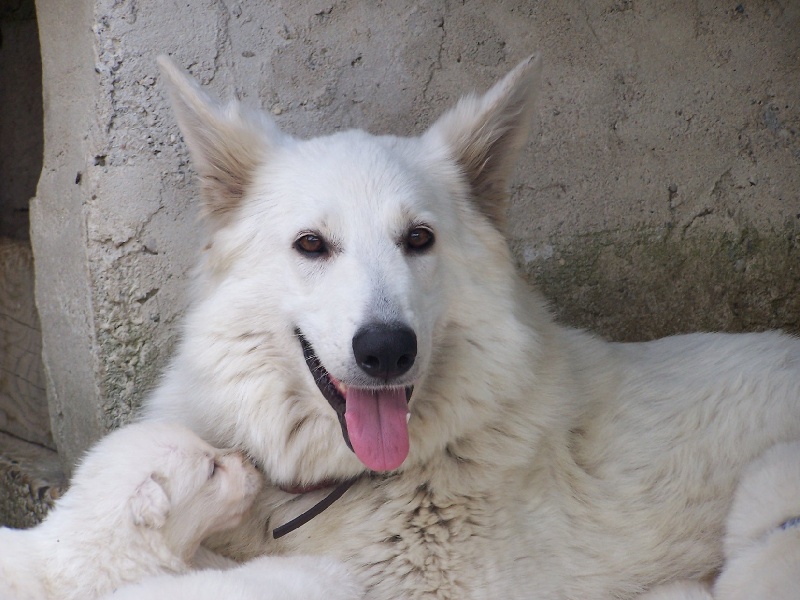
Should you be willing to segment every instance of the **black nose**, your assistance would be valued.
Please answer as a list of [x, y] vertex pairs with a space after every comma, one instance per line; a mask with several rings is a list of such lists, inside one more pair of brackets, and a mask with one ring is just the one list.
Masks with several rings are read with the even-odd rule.
[[365, 326], [356, 333], [352, 342], [355, 359], [360, 368], [370, 376], [387, 380], [397, 377], [407, 372], [414, 365], [417, 349], [417, 340], [414, 331], [402, 324], [379, 324]]

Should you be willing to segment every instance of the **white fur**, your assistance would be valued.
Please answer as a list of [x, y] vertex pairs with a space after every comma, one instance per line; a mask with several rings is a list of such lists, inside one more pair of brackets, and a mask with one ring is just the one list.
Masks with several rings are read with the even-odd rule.
[[239, 453], [217, 450], [182, 426], [172, 424], [144, 423], [127, 426], [110, 434], [91, 449], [76, 470], [69, 489], [39, 526], [29, 530], [0, 529], [0, 598], [18, 600], [90, 600], [110, 592], [121, 584], [159, 573], [180, 573], [189, 569], [201, 541], [211, 534], [239, 524], [263, 482], [254, 467]]
[[[694, 334], [638, 344], [612, 344], [555, 323], [541, 298], [520, 278], [502, 232], [511, 167], [527, 136], [539, 77], [538, 60], [526, 60], [484, 96], [468, 96], [419, 138], [375, 137], [357, 130], [301, 141], [278, 131], [267, 115], [217, 105], [167, 59], [161, 60], [175, 109], [202, 181], [210, 240], [197, 269], [194, 296], [178, 352], [145, 409], [147, 417], [184, 421], [212, 442], [247, 449], [277, 485], [286, 487], [359, 477], [353, 487], [328, 510], [297, 531], [275, 541], [264, 528], [283, 524], [323, 497], [323, 491], [294, 496], [272, 487], [256, 505], [259, 516], [221, 544], [240, 559], [264, 554], [326, 554], [344, 560], [366, 585], [369, 599], [630, 599], [659, 582], [707, 577], [721, 566], [723, 524], [741, 468], [775, 442], [800, 438], [800, 341], [779, 333], [734, 335]], [[367, 475], [365, 467], [346, 446], [336, 415], [315, 384], [294, 332], [300, 329], [329, 373], [349, 386], [369, 385], [353, 359], [352, 336], [367, 322], [400, 320], [416, 331], [418, 350], [414, 367], [386, 385], [415, 387], [409, 406], [410, 454], [395, 472]], [[403, 236], [420, 222], [435, 232], [435, 244], [423, 254], [406, 251]], [[308, 231], [328, 240], [331, 252], [321, 259], [302, 255], [293, 244]]]
[[149, 578], [137, 584], [124, 587], [108, 597], [109, 600], [334, 600], [356, 600], [362, 596], [362, 591], [343, 565], [329, 558], [305, 556], [301, 557], [269, 557], [257, 558], [237, 568], [223, 571], [216, 570], [197, 571], [179, 576], [162, 576]]
[[735, 496], [731, 512], [728, 518], [725, 542], [725, 567], [713, 588], [716, 600], [750, 600], [762, 598], [772, 600], [796, 600], [800, 595], [800, 525], [782, 528], [782, 524], [795, 517], [800, 517], [800, 443], [779, 445], [769, 450], [746, 470]]
[[649, 592], [642, 595], [636, 600], [713, 600], [710, 590], [707, 586], [698, 582], [690, 581], [678, 581], [656, 587]]
[[[775, 445], [745, 469], [736, 491], [727, 522], [727, 532], [724, 540], [725, 560], [722, 571], [713, 586], [713, 600], [796, 600], [800, 595], [800, 525], [782, 527], [788, 520], [800, 517], [800, 442]], [[711, 593], [705, 585], [697, 582], [678, 582], [657, 587], [637, 600], [712, 600]]]

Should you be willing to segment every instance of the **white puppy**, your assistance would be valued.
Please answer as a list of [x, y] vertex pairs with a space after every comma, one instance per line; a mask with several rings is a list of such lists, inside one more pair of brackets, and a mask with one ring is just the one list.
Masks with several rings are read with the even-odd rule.
[[774, 446], [746, 469], [737, 490], [727, 524], [727, 535], [724, 542], [726, 564], [714, 587], [714, 597], [718, 600], [797, 600], [800, 596], [800, 442]]
[[237, 568], [225, 571], [211, 570], [199, 571], [176, 577], [162, 576], [147, 579], [138, 584], [121, 588], [107, 599], [112, 600], [218, 600], [222, 598], [229, 600], [355, 600], [363, 596], [363, 591], [340, 562], [326, 557], [297, 556], [293, 557], [264, 557], [255, 559]]
[[[800, 443], [784, 443], [772, 447], [746, 469], [738, 486], [727, 522], [727, 534], [724, 540], [725, 563], [713, 589], [713, 600], [797, 600], [800, 596]], [[710, 600], [712, 596], [702, 584], [694, 582], [680, 582], [655, 588], [638, 600]]]
[[162, 423], [139, 423], [122, 428], [110, 434], [90, 450], [75, 473], [70, 488], [40, 525], [30, 530], [0, 529], [0, 598], [19, 600], [91, 600], [108, 593], [123, 584], [161, 573], [181, 573], [189, 569], [202, 540], [211, 534], [239, 524], [263, 483], [258, 471], [242, 454], [213, 448], [185, 427]]

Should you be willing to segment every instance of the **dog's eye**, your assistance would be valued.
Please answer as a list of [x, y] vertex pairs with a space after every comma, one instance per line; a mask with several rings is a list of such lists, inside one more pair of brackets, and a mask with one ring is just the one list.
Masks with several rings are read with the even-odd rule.
[[416, 252], [427, 250], [433, 245], [435, 240], [433, 232], [427, 227], [419, 226], [410, 230], [405, 240], [407, 249]]
[[217, 472], [218, 463], [217, 461], [212, 459], [210, 463], [209, 474], [209, 479], [214, 477]]
[[294, 248], [299, 252], [308, 256], [314, 257], [326, 255], [328, 252], [327, 247], [323, 239], [318, 235], [311, 233], [307, 233], [297, 239], [294, 244]]

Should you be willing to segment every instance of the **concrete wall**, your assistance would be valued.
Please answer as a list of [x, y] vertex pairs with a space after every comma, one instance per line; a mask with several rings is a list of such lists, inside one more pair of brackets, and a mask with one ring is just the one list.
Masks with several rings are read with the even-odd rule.
[[539, 125], [521, 161], [513, 191], [510, 239], [523, 270], [539, 283], [562, 319], [618, 339], [640, 339], [696, 328], [735, 330], [782, 326], [800, 330], [800, 138], [800, 6], [795, 0], [736, 2], [615, 0], [544, 2], [278, 0], [273, 2], [118, 0], [38, 0], [45, 97], [45, 165], [32, 217], [39, 306], [55, 440], [68, 466], [88, 442], [130, 417], [168, 359], [185, 301], [186, 275], [201, 240], [191, 166], [158, 78], [153, 57], [170, 53], [217, 96], [235, 97], [271, 112], [285, 130], [300, 136], [358, 126], [380, 133], [419, 133], [465, 90], [484, 89], [526, 55], [539, 50], [546, 62]]

